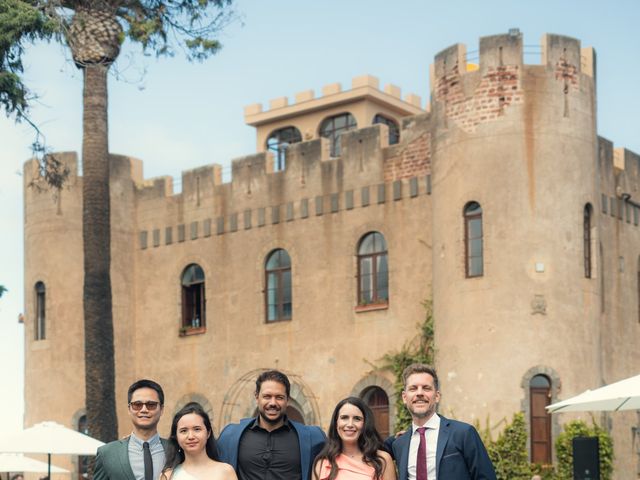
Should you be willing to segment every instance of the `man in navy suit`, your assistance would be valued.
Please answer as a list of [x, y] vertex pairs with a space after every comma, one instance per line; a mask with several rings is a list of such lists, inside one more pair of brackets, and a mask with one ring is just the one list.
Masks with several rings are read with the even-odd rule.
[[399, 472], [399, 480], [496, 480], [495, 472], [486, 450], [475, 428], [469, 424], [445, 418], [436, 413], [436, 408], [440, 400], [440, 395], [438, 379], [435, 369], [425, 364], [413, 364], [404, 369], [402, 399], [412, 417], [412, 428], [393, 441], [392, 448]]
[[318, 426], [309, 426], [289, 420], [286, 415], [290, 392], [290, 382], [285, 374], [276, 370], [263, 372], [257, 379], [255, 395], [259, 415], [255, 418], [242, 419], [240, 423], [227, 425], [222, 431], [218, 440], [218, 447], [221, 461], [231, 464], [236, 471], [239, 480], [260, 480], [267, 478], [274, 480], [309, 480], [313, 461], [324, 445], [326, 437]]

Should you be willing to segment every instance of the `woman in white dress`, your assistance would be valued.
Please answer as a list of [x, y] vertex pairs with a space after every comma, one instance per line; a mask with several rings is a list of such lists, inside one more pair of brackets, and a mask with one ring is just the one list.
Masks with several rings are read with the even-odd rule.
[[218, 455], [209, 417], [200, 404], [193, 402], [186, 404], [174, 417], [166, 453], [166, 462], [159, 480], [238, 480], [235, 472], [231, 465], [218, 461]]

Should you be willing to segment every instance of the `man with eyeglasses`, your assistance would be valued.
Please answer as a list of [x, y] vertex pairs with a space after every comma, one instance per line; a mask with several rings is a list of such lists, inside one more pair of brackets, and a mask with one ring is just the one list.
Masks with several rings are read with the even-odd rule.
[[128, 410], [133, 428], [132, 434], [123, 439], [111, 442], [99, 448], [95, 462], [94, 475], [94, 480], [154, 480], [158, 479], [165, 462], [166, 440], [160, 438], [156, 428], [163, 412], [164, 394], [160, 385], [152, 380], [142, 379], [132, 384], [128, 391]]
[[223, 429], [218, 440], [218, 446], [221, 461], [231, 464], [236, 471], [239, 480], [306, 480], [310, 479], [312, 462], [324, 445], [326, 437], [318, 426], [309, 426], [287, 419], [286, 412], [290, 395], [290, 382], [285, 374], [276, 370], [270, 370], [262, 373], [256, 381], [255, 399], [257, 403], [258, 417], [241, 420], [239, 424], [230, 424]]

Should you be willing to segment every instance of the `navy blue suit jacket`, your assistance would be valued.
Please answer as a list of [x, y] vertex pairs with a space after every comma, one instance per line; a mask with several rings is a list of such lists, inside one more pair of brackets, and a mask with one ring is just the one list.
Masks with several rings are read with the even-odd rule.
[[[302, 480], [310, 480], [313, 461], [325, 444], [326, 437], [323, 431], [317, 426], [309, 426], [293, 421], [289, 420], [290, 425], [294, 428], [297, 434], [300, 447], [300, 455]], [[229, 424], [223, 429], [217, 442], [219, 452], [221, 461], [232, 465], [237, 472], [238, 452], [238, 447], [242, 433], [251, 425], [255, 418], [242, 419], [239, 424]]]
[[[485, 448], [475, 428], [468, 424], [440, 416], [441, 419], [436, 452], [436, 474], [438, 480], [496, 480], [496, 475], [493, 466]], [[398, 468], [399, 480], [408, 480], [408, 461], [411, 432], [409, 431], [393, 441], [392, 446], [394, 458]]]

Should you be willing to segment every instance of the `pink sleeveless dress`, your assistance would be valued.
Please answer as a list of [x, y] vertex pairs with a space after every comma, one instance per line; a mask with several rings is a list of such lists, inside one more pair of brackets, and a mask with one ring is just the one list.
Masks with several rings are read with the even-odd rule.
[[[375, 471], [373, 467], [348, 457], [342, 454], [341, 454], [336, 457], [336, 461], [339, 471], [336, 480], [374, 480]], [[330, 463], [326, 459], [322, 461], [320, 472], [320, 480], [325, 480], [329, 477], [331, 469]]]

